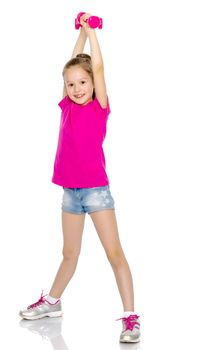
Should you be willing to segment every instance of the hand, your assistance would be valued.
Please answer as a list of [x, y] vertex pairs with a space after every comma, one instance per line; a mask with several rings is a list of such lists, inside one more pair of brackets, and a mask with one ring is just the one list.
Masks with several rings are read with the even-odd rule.
[[88, 33], [94, 30], [94, 29], [90, 27], [86, 21], [90, 16], [91, 18], [91, 14], [90, 13], [86, 13], [80, 17], [80, 23], [82, 26], [82, 27], [88, 36]]

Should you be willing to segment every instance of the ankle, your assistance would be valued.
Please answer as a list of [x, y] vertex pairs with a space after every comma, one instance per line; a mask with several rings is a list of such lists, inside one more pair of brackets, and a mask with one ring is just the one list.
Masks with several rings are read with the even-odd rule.
[[51, 304], [53, 304], [57, 303], [60, 299], [61, 298], [55, 298], [51, 296], [48, 294], [45, 299]]
[[127, 317], [131, 315], [138, 314], [134, 311], [124, 311], [123, 313], [123, 317]]

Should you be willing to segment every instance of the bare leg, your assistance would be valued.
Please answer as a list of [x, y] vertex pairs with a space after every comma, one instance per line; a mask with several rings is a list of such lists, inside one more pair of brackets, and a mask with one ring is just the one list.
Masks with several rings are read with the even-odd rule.
[[101, 211], [90, 213], [90, 215], [95, 227], [101, 242], [104, 248], [115, 275], [116, 280], [120, 295], [122, 300], [123, 306], [124, 311], [134, 311], [134, 299], [133, 282], [132, 277], [129, 266], [120, 243], [115, 213], [115, 209], [107, 209]]
[[63, 259], [56, 276], [51, 289], [49, 295], [55, 298], [60, 298], [63, 292], [73, 275], [75, 271], [80, 253], [82, 237], [84, 226], [85, 214], [72, 214], [68, 212], [62, 212], [62, 223], [64, 243], [63, 252]]

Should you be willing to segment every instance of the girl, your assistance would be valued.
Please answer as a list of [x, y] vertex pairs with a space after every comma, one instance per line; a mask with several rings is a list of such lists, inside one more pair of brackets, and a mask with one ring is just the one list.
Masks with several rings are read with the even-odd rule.
[[[140, 338], [140, 324], [139, 317], [134, 310], [134, 296], [131, 272], [120, 242], [115, 213], [114, 201], [110, 191], [109, 180], [105, 170], [105, 159], [102, 146], [106, 133], [106, 125], [110, 111], [104, 75], [104, 65], [95, 30], [89, 27], [86, 21], [91, 15], [86, 12], [81, 18], [82, 27], [71, 58], [66, 64], [63, 70], [64, 87], [62, 100], [58, 103], [61, 109], [61, 119], [58, 144], [55, 158], [52, 182], [63, 187], [62, 214], [62, 222], [64, 243], [63, 252], [63, 259], [48, 295], [43, 296], [43, 292], [38, 301], [19, 313], [22, 318], [29, 319], [37, 319], [47, 316], [54, 317], [63, 315], [60, 298], [75, 271], [80, 253], [85, 214], [88, 213], [91, 217], [114, 273], [124, 310], [123, 317], [117, 320], [122, 320], [123, 327], [120, 337], [120, 342], [138, 342]], [[91, 56], [82, 53], [87, 37], [90, 45]]]

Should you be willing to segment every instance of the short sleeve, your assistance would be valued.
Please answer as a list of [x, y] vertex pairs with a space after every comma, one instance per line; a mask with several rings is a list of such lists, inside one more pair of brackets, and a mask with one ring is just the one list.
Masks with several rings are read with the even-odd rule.
[[107, 118], [108, 116], [109, 115], [111, 111], [109, 103], [109, 99], [107, 95], [107, 105], [104, 109], [100, 104], [100, 103], [97, 98], [98, 97], [95, 97], [95, 101], [99, 107], [102, 112], [102, 114], [104, 114]]
[[64, 111], [66, 107], [70, 104], [70, 100], [67, 94], [58, 104], [58, 106], [62, 109], [60, 110]]

